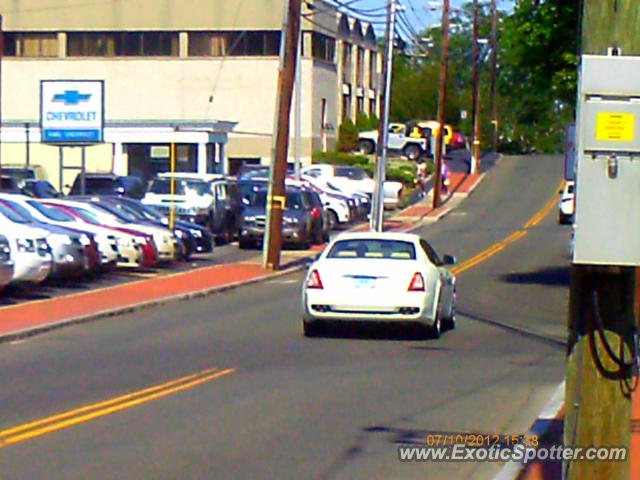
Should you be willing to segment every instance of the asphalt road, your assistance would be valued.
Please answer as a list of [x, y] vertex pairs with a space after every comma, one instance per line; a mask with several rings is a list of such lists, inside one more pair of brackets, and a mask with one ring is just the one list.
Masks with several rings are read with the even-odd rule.
[[521, 238], [458, 274], [458, 327], [436, 340], [425, 340], [414, 329], [361, 327], [334, 329], [324, 338], [306, 339], [301, 334], [299, 297], [301, 272], [209, 297], [180, 302], [65, 329], [0, 346], [0, 479], [303, 479], [492, 478], [501, 465], [490, 463], [399, 463], [397, 445], [424, 445], [427, 434], [525, 433], [564, 375], [566, 316], [568, 292], [567, 227], [558, 226], [555, 207], [538, 223], [524, 227], [556, 195], [563, 168], [560, 157], [503, 158], [478, 188], [452, 214], [420, 231], [442, 253], [455, 253], [461, 269], [465, 261], [521, 229]]

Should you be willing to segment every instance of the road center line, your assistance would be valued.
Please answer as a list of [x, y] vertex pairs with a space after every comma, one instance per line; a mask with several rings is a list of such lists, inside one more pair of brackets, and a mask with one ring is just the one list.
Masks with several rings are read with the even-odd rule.
[[[513, 243], [524, 237], [529, 231], [533, 227], [540, 223], [549, 213], [553, 209], [557, 202], [557, 197], [554, 195], [533, 217], [524, 224], [523, 228], [518, 230], [507, 237], [484, 250], [457, 266], [451, 267], [451, 272], [455, 275], [459, 274], [480, 263], [486, 260]], [[563, 185], [564, 181], [560, 183], [560, 187]]]
[[67, 412], [5, 430], [0, 432], [0, 448], [59, 430], [103, 416], [110, 414], [188, 389], [220, 377], [233, 373], [236, 369], [232, 368], [219, 371], [215, 367], [159, 385], [91, 405], [86, 406]]

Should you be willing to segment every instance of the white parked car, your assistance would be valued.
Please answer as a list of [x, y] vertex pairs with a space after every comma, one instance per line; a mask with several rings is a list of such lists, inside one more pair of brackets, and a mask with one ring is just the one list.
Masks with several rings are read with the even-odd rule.
[[14, 269], [14, 263], [11, 257], [11, 249], [9, 241], [4, 235], [0, 235], [0, 289], [4, 288], [4, 287], [10, 283], [13, 277]]
[[[60, 226], [87, 232], [94, 234], [94, 238], [101, 256], [101, 263], [104, 265], [116, 264], [118, 260], [117, 238], [109, 231], [103, 227], [86, 224], [79, 224], [74, 217], [67, 213], [58, 209], [48, 206], [41, 202], [25, 195], [12, 195], [7, 198], [25, 208], [32, 217], [41, 222]], [[1, 193], [0, 198], [5, 198]]]
[[560, 224], [569, 224], [573, 222], [574, 211], [575, 207], [575, 181], [567, 181], [562, 191], [561, 198], [558, 205], [559, 210], [558, 219]]
[[[328, 183], [335, 188], [344, 191], [366, 194], [371, 199], [375, 189], [375, 180], [369, 176], [363, 168], [358, 166], [351, 166], [324, 164], [313, 164], [302, 169], [300, 174], [306, 177], [311, 177], [321, 179]], [[400, 182], [386, 180], [383, 185], [384, 199], [384, 205], [391, 208], [397, 208], [400, 204], [404, 185]]]
[[11, 253], [11, 258], [14, 264], [13, 274], [11, 284], [22, 283], [39, 283], [45, 280], [51, 271], [53, 260], [50, 248], [46, 240], [47, 232], [37, 228], [16, 224], [0, 214], [0, 230], [8, 240]]
[[444, 255], [441, 259], [427, 241], [415, 234], [388, 232], [348, 232], [336, 236], [309, 269], [302, 288], [303, 328], [305, 335], [312, 336], [318, 333], [318, 326], [323, 321], [370, 321], [419, 323], [428, 328], [434, 338], [438, 338], [443, 327], [453, 328], [455, 324], [455, 277], [446, 266], [456, 263], [452, 255]]

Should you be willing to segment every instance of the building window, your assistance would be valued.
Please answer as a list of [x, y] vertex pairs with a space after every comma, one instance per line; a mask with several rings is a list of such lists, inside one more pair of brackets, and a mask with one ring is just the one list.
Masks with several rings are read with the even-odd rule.
[[58, 57], [58, 43], [57, 34], [53, 33], [26, 33], [8, 32], [4, 34], [4, 55], [12, 57]]
[[335, 63], [335, 48], [336, 44], [335, 39], [317, 32], [312, 32], [312, 57], [318, 59], [323, 60], [328, 62]]
[[188, 41], [188, 56], [275, 56], [279, 55], [280, 41], [280, 31], [235, 31], [233, 32], [189, 32]]
[[377, 104], [375, 99], [370, 99], [369, 102], [369, 116], [377, 116]]
[[377, 88], [377, 55], [375, 51], [370, 51], [369, 58], [369, 86], [372, 90]]
[[344, 122], [347, 118], [351, 118], [351, 96], [348, 94], [343, 94], [342, 103], [342, 121]]
[[346, 84], [351, 84], [352, 64], [352, 45], [346, 42], [343, 44], [342, 59], [342, 64], [343, 76], [342, 81]]
[[357, 83], [358, 86], [364, 86], [364, 82], [365, 62], [364, 64], [365, 56], [365, 50], [361, 47], [357, 47], [356, 71]]
[[67, 56], [87, 56], [102, 57], [125, 56], [178, 56], [178, 32], [70, 32], [67, 36]]

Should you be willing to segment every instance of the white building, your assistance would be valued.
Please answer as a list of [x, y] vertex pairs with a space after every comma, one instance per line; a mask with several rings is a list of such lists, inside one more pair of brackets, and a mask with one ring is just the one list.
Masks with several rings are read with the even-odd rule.
[[[77, 166], [83, 156], [89, 171], [113, 171], [119, 174], [134, 174], [149, 178], [155, 171], [168, 169], [170, 145], [176, 143], [178, 169], [189, 171], [218, 171], [229, 165], [232, 171], [241, 162], [268, 163], [271, 155], [279, 61], [279, 47], [286, 0], [106, 0], [98, 2], [80, 2], [72, 0], [0, 0], [4, 37], [4, 55], [1, 68], [1, 109], [2, 123], [0, 157], [1, 164], [29, 162], [43, 166], [53, 184], [70, 184], [77, 172], [66, 169], [61, 177], [58, 165]], [[355, 120], [357, 112], [379, 114], [381, 58], [372, 26], [348, 17], [321, 0], [303, 3], [301, 80], [301, 159], [309, 162], [312, 152], [334, 148], [338, 127], [345, 116]], [[44, 80], [100, 80], [104, 82], [104, 143], [78, 148], [40, 143], [40, 83]], [[290, 143], [289, 155], [292, 159], [294, 142]], [[295, 132], [292, 112], [291, 135]]]

